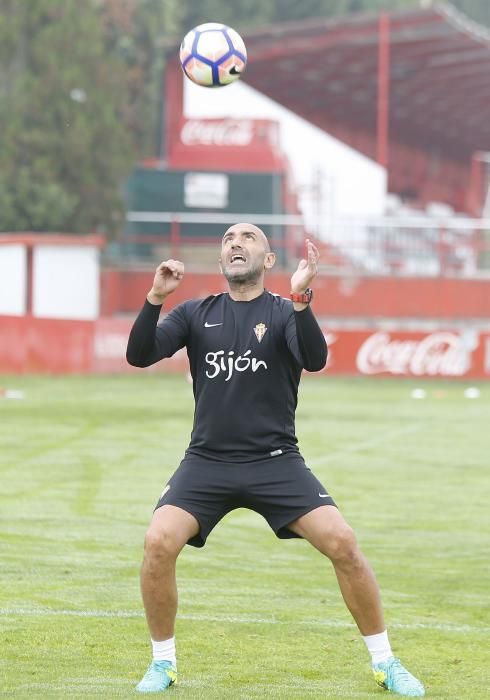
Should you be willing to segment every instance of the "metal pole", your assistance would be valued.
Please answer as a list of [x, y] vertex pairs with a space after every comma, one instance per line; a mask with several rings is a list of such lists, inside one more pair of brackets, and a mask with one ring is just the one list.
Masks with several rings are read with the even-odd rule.
[[170, 238], [171, 258], [178, 259], [180, 252], [180, 222], [175, 218], [171, 220], [170, 233]]
[[183, 117], [183, 104], [184, 96], [183, 75], [178, 60], [174, 58], [169, 58], [165, 68], [163, 83], [163, 92], [162, 99], [163, 103], [161, 119], [162, 119], [160, 131], [160, 150], [159, 157], [161, 161], [167, 161], [171, 152], [172, 148], [179, 139], [179, 131]]
[[378, 28], [378, 81], [377, 104], [377, 151], [376, 158], [378, 163], [384, 167], [388, 167], [389, 124], [389, 99], [390, 77], [390, 21], [388, 13], [381, 13], [379, 17]]

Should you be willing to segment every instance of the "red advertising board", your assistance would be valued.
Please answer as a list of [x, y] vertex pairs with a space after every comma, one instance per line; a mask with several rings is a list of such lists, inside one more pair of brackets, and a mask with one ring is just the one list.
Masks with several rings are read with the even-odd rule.
[[[95, 322], [94, 331], [92, 365], [91, 369], [95, 373], [110, 373], [142, 371], [129, 365], [126, 360], [126, 349], [130, 330], [133, 322], [127, 319], [107, 318], [101, 318]], [[188, 372], [188, 363], [186, 351], [181, 349], [174, 356], [154, 365], [146, 370], [152, 372], [158, 371], [171, 372]]]
[[[351, 375], [432, 378], [490, 379], [490, 331], [475, 329], [449, 329], [428, 331], [386, 330], [371, 328], [350, 329], [322, 324], [329, 349], [329, 359], [323, 372], [332, 375]], [[58, 321], [46, 319], [3, 317], [0, 321], [0, 373], [44, 372], [59, 373], [106, 373], [138, 371], [128, 365], [125, 358], [127, 341], [133, 320], [126, 318], [101, 318], [94, 322], [72, 321]], [[188, 372], [188, 361], [185, 348], [171, 358], [158, 363], [146, 371], [152, 372]]]
[[242, 118], [202, 119], [182, 119], [178, 133], [178, 138], [169, 143], [168, 164], [170, 168], [197, 170], [211, 170], [269, 172], [284, 172], [287, 168], [285, 157], [279, 146], [279, 124], [272, 120]]
[[20, 317], [8, 316], [0, 316], [0, 372], [17, 374], [28, 373], [52, 373], [57, 374], [86, 373], [90, 371], [93, 353], [94, 322], [59, 319], [40, 319], [29, 315]]

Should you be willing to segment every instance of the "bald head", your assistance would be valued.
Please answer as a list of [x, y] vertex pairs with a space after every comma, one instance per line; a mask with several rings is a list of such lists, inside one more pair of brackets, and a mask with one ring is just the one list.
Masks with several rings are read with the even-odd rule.
[[254, 233], [258, 239], [262, 241], [265, 251], [268, 252], [271, 250], [269, 242], [264, 232], [258, 227], [250, 223], [243, 222], [232, 225], [228, 228], [223, 237], [223, 242], [225, 238], [231, 234], [235, 234], [239, 236], [247, 233], [248, 232]]

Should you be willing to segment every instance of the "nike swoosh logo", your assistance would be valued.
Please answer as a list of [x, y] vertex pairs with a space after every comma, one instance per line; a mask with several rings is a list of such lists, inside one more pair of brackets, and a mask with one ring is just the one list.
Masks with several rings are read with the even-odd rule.
[[328, 494], [323, 494], [319, 493], [319, 497], [324, 498], [330, 497], [330, 495]]
[[208, 328], [222, 325], [222, 323], [211, 323], [205, 322], [204, 327]]

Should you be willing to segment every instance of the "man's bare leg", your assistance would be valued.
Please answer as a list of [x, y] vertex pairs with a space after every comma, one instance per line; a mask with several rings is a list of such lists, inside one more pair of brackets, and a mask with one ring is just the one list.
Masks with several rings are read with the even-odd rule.
[[336, 507], [326, 505], [309, 512], [292, 523], [288, 528], [303, 537], [332, 561], [343, 598], [362, 635], [372, 635], [384, 631], [385, 627], [379, 589], [374, 573], [358, 546], [352, 530]]
[[140, 576], [142, 596], [153, 648], [153, 660], [144, 677], [137, 687], [140, 692], [161, 692], [174, 683], [176, 679], [175, 643], [174, 637], [178, 598], [176, 580], [176, 561], [180, 552], [189, 539], [198, 533], [199, 525], [195, 517], [182, 509], [171, 505], [163, 505], [155, 511], [145, 537], [144, 557]]
[[378, 585], [373, 571], [358, 546], [353, 531], [335, 506], [321, 506], [296, 520], [288, 528], [302, 536], [332, 561], [343, 598], [361, 633], [372, 658], [374, 678], [379, 685], [402, 696], [419, 697], [425, 695], [424, 685], [403, 667], [398, 659], [393, 656], [385, 627]]
[[190, 514], [180, 508], [170, 505], [164, 505], [155, 511], [145, 537], [144, 557], [140, 577], [141, 589], [148, 627], [152, 640], [164, 640], [174, 636], [175, 621], [177, 610], [176, 560], [180, 552], [189, 539], [198, 533], [199, 527], [197, 520]]

